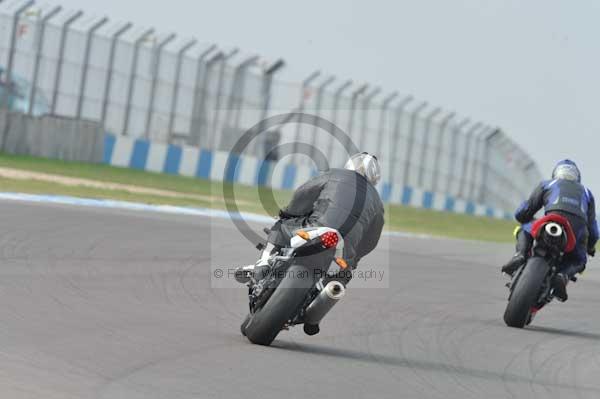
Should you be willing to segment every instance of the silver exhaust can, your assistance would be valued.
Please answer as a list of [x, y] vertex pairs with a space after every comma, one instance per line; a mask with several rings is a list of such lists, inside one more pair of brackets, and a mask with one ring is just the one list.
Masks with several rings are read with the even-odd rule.
[[345, 288], [342, 283], [335, 281], [330, 281], [317, 296], [308, 306], [305, 313], [304, 320], [305, 323], [314, 325], [318, 325], [320, 322], [332, 308], [345, 294]]

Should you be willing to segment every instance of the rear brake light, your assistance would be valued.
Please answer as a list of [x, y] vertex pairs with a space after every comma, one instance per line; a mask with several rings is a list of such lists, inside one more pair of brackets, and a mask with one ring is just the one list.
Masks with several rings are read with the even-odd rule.
[[329, 231], [320, 236], [321, 241], [324, 247], [327, 248], [332, 248], [336, 247], [339, 241], [338, 235], [335, 232]]

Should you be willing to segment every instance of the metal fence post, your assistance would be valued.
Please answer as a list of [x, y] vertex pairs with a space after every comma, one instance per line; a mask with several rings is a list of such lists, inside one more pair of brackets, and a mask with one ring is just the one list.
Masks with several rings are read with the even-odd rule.
[[89, 61], [91, 53], [92, 43], [94, 33], [100, 28], [108, 22], [108, 18], [104, 17], [90, 28], [87, 33], [84, 56], [83, 67], [81, 79], [79, 87], [79, 91], [76, 118], [81, 119], [83, 109], [83, 105], [87, 81], [87, 77], [89, 68]]
[[397, 159], [399, 140], [400, 142], [401, 124], [402, 118], [404, 117], [405, 111], [406, 106], [414, 100], [414, 96], [410, 95], [402, 100], [396, 108], [396, 117], [394, 122], [393, 137], [393, 142], [390, 148], [390, 161], [389, 163], [390, 167], [388, 175], [389, 175], [389, 184], [392, 185], [395, 183], [395, 177], [397, 165]]
[[130, 29], [132, 27], [132, 23], [127, 23], [113, 34], [111, 40], [111, 44], [109, 52], [108, 67], [106, 83], [105, 82], [103, 99], [102, 103], [101, 120], [102, 125], [105, 126], [106, 120], [112, 85], [112, 79], [114, 72], [114, 61], [115, 59], [117, 42], [120, 36]]
[[402, 186], [403, 187], [408, 185], [410, 174], [410, 162], [413, 150], [415, 137], [416, 123], [420, 113], [428, 106], [428, 102], [423, 102], [414, 110], [411, 116], [409, 134], [407, 144], [407, 149], [405, 155], [403, 175]]
[[[259, 57], [255, 55], [247, 58], [235, 67], [233, 75], [233, 79], [228, 98], [225, 119], [219, 141], [216, 148], [221, 148], [224, 135], [230, 132], [225, 129], [237, 128], [239, 122], [241, 110], [236, 108], [236, 93], [240, 100], [239, 105], [243, 104], [243, 97], [245, 89], [245, 75], [246, 69], [253, 65], [258, 61]], [[235, 123], [231, 123], [232, 119]]]
[[384, 153], [381, 147], [383, 139], [383, 133], [386, 127], [387, 118], [387, 114], [390, 103], [398, 97], [399, 93], [397, 92], [393, 92], [384, 98], [380, 111], [380, 115], [378, 124], [376, 145], [374, 146], [375, 154], [379, 154], [379, 156]]
[[[260, 122], [259, 121], [260, 127], [259, 132], [263, 133], [265, 121], [269, 113], [271, 103], [273, 75], [285, 66], [285, 62], [283, 59], [279, 59], [275, 62], [266, 68], [263, 73], [264, 77], [262, 81], [261, 93], [263, 98], [262, 111]], [[259, 134], [254, 141], [253, 146], [253, 151], [252, 153], [259, 157], [259, 151], [264, 151], [264, 140], [265, 134]], [[266, 157], [266, 153], [262, 155]]]
[[237, 105], [233, 101], [233, 107], [240, 107], [236, 109], [235, 116], [233, 125], [233, 129], [238, 130], [240, 125], [241, 117], [243, 111], [241, 107], [244, 101], [245, 92], [247, 75], [249, 66], [257, 63], [259, 58], [255, 56], [255, 59], [246, 66], [240, 71], [240, 80]]
[[[510, 199], [517, 197], [518, 199], [519, 195], [519, 192], [515, 183], [510, 177], [505, 175], [504, 178], [507, 183], [510, 190], [511, 195]], [[506, 142], [508, 146], [509, 147], [507, 152], [511, 155], [511, 162], [514, 162], [515, 159], [513, 155], [517, 150], [517, 148], [515, 144], [510, 138], [506, 137]]]
[[321, 109], [322, 105], [323, 95], [327, 87], [332, 84], [336, 80], [335, 76], [331, 76], [327, 79], [321, 83], [317, 90], [316, 104], [315, 109], [315, 116], [313, 126], [313, 133], [311, 137], [311, 150], [310, 159], [314, 159], [316, 155], [317, 135], [319, 134], [319, 130], [318, 121], [321, 114]]
[[10, 89], [12, 86], [12, 71], [14, 63], [14, 59], [16, 51], [18, 23], [22, 13], [32, 6], [36, 2], [33, 0], [31, 0], [26, 3], [17, 9], [13, 15], [13, 22], [11, 34], [10, 44], [9, 55], [6, 72], [6, 78], [7, 90], [4, 90], [0, 103], [0, 108], [5, 106], [8, 108], [10, 104]]
[[125, 114], [123, 126], [122, 135], [128, 135], [129, 129], [129, 125], [131, 114], [131, 110], [136, 77], [137, 71], [140, 48], [142, 44], [148, 37], [154, 33], [154, 29], [150, 28], [135, 40], [134, 47], [134, 52], [129, 76], [129, 80], [125, 110]]
[[62, 69], [64, 60], [64, 56], [66, 44], [67, 35], [69, 26], [73, 23], [84, 14], [82, 11], [78, 11], [65, 22], [62, 27], [59, 47], [59, 51], [56, 70], [54, 82], [53, 97], [52, 96], [51, 113], [52, 115], [56, 114], [56, 110], [59, 92], [61, 83], [62, 75]]
[[449, 179], [448, 179], [445, 192], [449, 195], [451, 192], [450, 187], [450, 183], [455, 171], [457, 163], [458, 137], [463, 128], [470, 123], [470, 118], [464, 118], [460, 123], [456, 125], [452, 131], [451, 142], [451, 149], [450, 153], [448, 169]]
[[353, 139], [352, 134], [354, 123], [354, 115], [356, 108], [356, 104], [360, 95], [361, 95], [368, 89], [369, 85], [368, 84], [364, 84], [352, 93], [349, 118], [348, 126], [348, 130], [346, 133], [348, 142], [345, 143], [347, 149], [349, 148], [351, 139]]
[[[196, 117], [197, 125], [195, 130], [196, 134], [196, 141], [193, 145], [201, 145], [200, 143], [202, 136], [202, 118], [206, 116], [206, 100], [208, 95], [207, 91], [208, 91], [209, 76], [214, 65], [225, 57], [223, 52], [220, 51], [215, 54], [207, 61], [203, 71], [201, 90], [198, 105], [197, 113], [195, 113]], [[206, 137], [205, 144], [207, 148], [212, 148], [210, 142], [210, 133]]]
[[[498, 170], [496, 174], [498, 181], [496, 184], [500, 189], [501, 195], [499, 195], [499, 199], [502, 203], [502, 207], [506, 210], [511, 207], [511, 203], [510, 198], [512, 198], [513, 191], [513, 185], [511, 181], [506, 179], [508, 178]], [[499, 140], [495, 144], [499, 151], [499, 155], [505, 157], [506, 153], [512, 153], [514, 147], [512, 143], [508, 137], [507, 137], [502, 131], [499, 136]]]
[[367, 135], [368, 127], [368, 114], [371, 103], [373, 99], [381, 93], [381, 88], [377, 87], [367, 94], [366, 93], [363, 103], [362, 121], [361, 128], [361, 132], [359, 132], [359, 150], [364, 151], [364, 142]]
[[[337, 120], [338, 118], [340, 101], [344, 91], [345, 91], [353, 84], [352, 80], [346, 80], [334, 93], [334, 99], [332, 113], [332, 119], [331, 121], [334, 126], [337, 126]], [[334, 142], [336, 138], [331, 133], [329, 136], [329, 142], [327, 148], [327, 159], [331, 162], [333, 155]]]
[[47, 24], [50, 19], [57, 14], [62, 10], [62, 6], [56, 6], [47, 14], [43, 17], [41, 21], [39, 39], [36, 44], [36, 54], [33, 69], [32, 81], [29, 94], [28, 114], [32, 116], [37, 94], [37, 88], [39, 77], [39, 71], [42, 57], [43, 45]]
[[[206, 63], [202, 79], [202, 88], [198, 104], [197, 121], [197, 129], [195, 129], [197, 141], [194, 145], [201, 145], [200, 143], [202, 136], [202, 118], [206, 117], [206, 103], [208, 92], [209, 76], [214, 65], [225, 57], [223, 52], [219, 51], [210, 58]], [[204, 145], [208, 148], [212, 148], [210, 143], [211, 139], [211, 135], [207, 133]]]
[[[490, 170], [496, 179], [493, 183], [494, 188], [499, 189], [502, 194], [498, 196], [499, 201], [502, 202], [503, 209], [508, 209], [507, 203], [503, 194], [509, 191], [506, 183], [502, 175], [494, 168], [490, 168]], [[502, 131], [500, 131], [493, 142], [490, 142], [490, 149], [495, 152], [498, 157], [503, 158], [503, 147], [506, 143], [506, 139]]]
[[[304, 111], [307, 91], [313, 81], [317, 79], [321, 75], [321, 71], [317, 70], [312, 73], [306, 78], [303, 80], [301, 88], [300, 98], [297, 112], [301, 115]], [[293, 144], [293, 153], [290, 162], [294, 162], [297, 157], [297, 153], [301, 132], [302, 127], [303, 127], [301, 123], [297, 123], [296, 126], [294, 139]]]
[[478, 176], [478, 170], [480, 170], [480, 165], [482, 162], [482, 157], [480, 156], [481, 150], [481, 145], [484, 140], [486, 136], [492, 128], [488, 126], [484, 126], [484, 128], [479, 133], [476, 137], [475, 144], [475, 148], [470, 170], [471, 178], [470, 177], [469, 191], [467, 195], [468, 200], [475, 201], [475, 189], [477, 182], [476, 180]]
[[[519, 168], [519, 162], [517, 162], [521, 159], [522, 153], [520, 148], [517, 144], [507, 137], [507, 141], [510, 147], [509, 151], [508, 151], [511, 156], [511, 160], [513, 164], [513, 168]], [[505, 176], [509, 184], [510, 189], [513, 194], [512, 198], [517, 198], [517, 201], [523, 196], [516, 181], [509, 176]]]
[[463, 156], [463, 164], [459, 186], [459, 197], [465, 199], [465, 190], [468, 170], [469, 156], [471, 145], [475, 131], [481, 128], [482, 124], [481, 122], [476, 122], [467, 132], [465, 137], [466, 141], [465, 146], [465, 150]]
[[[212, 130], [209, 137], [213, 137], [217, 140], [212, 141], [211, 149], [214, 145], [213, 149], [218, 150], [222, 139], [223, 132], [218, 132], [219, 119], [221, 103], [221, 99], [223, 95], [224, 78], [225, 70], [228, 61], [236, 55], [239, 51], [239, 49], [235, 48], [225, 55], [221, 61], [217, 83], [216, 101], [215, 106], [212, 124]], [[219, 134], [217, 139], [217, 134]]]
[[421, 148], [420, 159], [420, 163], [418, 179], [418, 187], [424, 187], [424, 179], [426, 159], [426, 151], [429, 144], [429, 138], [431, 127], [432, 122], [435, 117], [442, 112], [442, 109], [439, 107], [429, 113], [426, 117], [426, 123], [423, 140]]
[[432, 192], [437, 192], [439, 183], [439, 179], [441, 174], [440, 168], [439, 168], [442, 151], [442, 141], [445, 130], [446, 131], [447, 127], [450, 122], [456, 115], [453, 111], [443, 119], [443, 120], [440, 126], [437, 137], [436, 150], [436, 154], [434, 159], [433, 174], [434, 172], [432, 187]]
[[489, 134], [485, 137], [484, 141], [483, 162], [481, 166], [481, 175], [482, 181], [479, 187], [480, 191], [479, 190], [478, 200], [481, 204], [485, 202], [485, 196], [487, 189], [487, 182], [491, 166], [490, 163], [490, 155], [491, 143], [494, 138], [500, 133], [500, 130], [496, 128]]
[[181, 83], [181, 73], [183, 61], [186, 52], [196, 45], [197, 41], [196, 39], [192, 39], [186, 44], [182, 46], [177, 55], [177, 63], [175, 72], [173, 89], [171, 99], [170, 109], [167, 138], [167, 142], [170, 143], [174, 132], [175, 117], [178, 104], [178, 100], [180, 87]]
[[146, 113], [146, 118], [144, 132], [144, 138], [149, 139], [152, 121], [155, 111], [155, 104], [156, 90], [158, 82], [160, 70], [163, 51], [164, 47], [166, 46], [176, 38], [176, 34], [172, 33], [162, 40], [154, 50], [156, 54], [155, 61], [156, 62], [152, 69], [152, 78], [148, 103], [148, 109]]
[[201, 53], [197, 60], [196, 77], [194, 87], [194, 96], [192, 104], [192, 114], [188, 136], [188, 144], [193, 145], [199, 145], [200, 135], [199, 127], [200, 123], [200, 116], [199, 116], [202, 99], [202, 89], [204, 89], [204, 76], [206, 73], [207, 64], [205, 62], [206, 57], [207, 57], [218, 47], [214, 44], [213, 44]]

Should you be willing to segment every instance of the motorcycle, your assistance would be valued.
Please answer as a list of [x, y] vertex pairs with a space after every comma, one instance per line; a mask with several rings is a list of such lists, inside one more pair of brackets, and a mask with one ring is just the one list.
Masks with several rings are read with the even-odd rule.
[[[510, 292], [506, 309], [504, 315], [504, 322], [511, 327], [522, 328], [530, 324], [537, 313], [554, 299], [553, 281], [562, 264], [563, 256], [575, 249], [576, 238], [570, 222], [563, 216], [556, 214], [550, 214], [534, 222], [531, 233], [534, 239], [531, 255], [526, 264], [516, 271], [511, 281], [508, 285]], [[575, 276], [571, 281], [576, 281]]]
[[[325, 227], [315, 227], [296, 230], [287, 247], [279, 248], [268, 254], [268, 265], [254, 271], [248, 283], [249, 312], [241, 326], [241, 333], [253, 343], [269, 346], [280, 332], [296, 325], [304, 324], [304, 332], [311, 336], [319, 332], [318, 325], [332, 308], [345, 294], [345, 287], [343, 283], [334, 279], [343, 271], [351, 271], [343, 257], [343, 238], [337, 230]], [[260, 246], [263, 251], [271, 251]]]

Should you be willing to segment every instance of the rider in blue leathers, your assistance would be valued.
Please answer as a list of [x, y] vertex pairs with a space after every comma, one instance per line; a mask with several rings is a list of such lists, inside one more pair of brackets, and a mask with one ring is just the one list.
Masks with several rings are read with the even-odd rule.
[[595, 247], [599, 237], [598, 225], [596, 219], [595, 201], [591, 191], [581, 184], [581, 174], [576, 164], [569, 160], [563, 160], [558, 163], [553, 171], [552, 180], [542, 182], [536, 188], [528, 200], [523, 203], [515, 213], [515, 217], [522, 225], [517, 235], [517, 252], [509, 262], [502, 267], [502, 272], [512, 275], [520, 267], [525, 264], [530, 253], [533, 242], [531, 231], [532, 223], [537, 212], [543, 208], [546, 214], [557, 213], [567, 218], [571, 224], [577, 239], [576, 249], [572, 252], [565, 255], [563, 267], [554, 282], [554, 291], [557, 298], [564, 301], [568, 299], [566, 288], [567, 282], [577, 274], [584, 270], [588, 259], [586, 255], [595, 256]]

